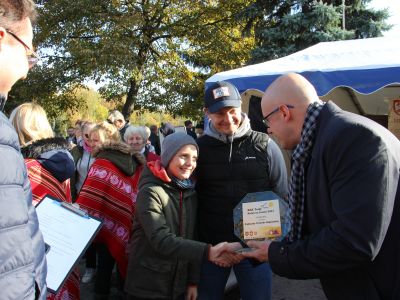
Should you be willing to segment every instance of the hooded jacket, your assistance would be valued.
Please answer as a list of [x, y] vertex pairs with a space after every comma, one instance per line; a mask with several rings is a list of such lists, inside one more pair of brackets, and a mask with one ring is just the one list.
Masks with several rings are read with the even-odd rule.
[[124, 288], [128, 294], [139, 298], [174, 299], [183, 294], [189, 284], [198, 282], [200, 274], [200, 266], [203, 259], [208, 253], [208, 245], [193, 240], [197, 205], [197, 198], [194, 189], [181, 190], [171, 184], [165, 170], [161, 165], [161, 161], [149, 162], [143, 173], [139, 183], [139, 192], [136, 205], [136, 212], [133, 225], [133, 231], [130, 246], [128, 273]]
[[[31, 183], [32, 189], [33, 202], [35, 206], [39, 204], [42, 199], [47, 195], [54, 197], [65, 202], [71, 202], [69, 179], [73, 174], [74, 170], [74, 163], [71, 155], [68, 151], [68, 142], [63, 138], [48, 138], [33, 142], [33, 143], [21, 149], [28, 171], [28, 176]], [[55, 300], [64, 299], [67, 295], [69, 300], [76, 300], [80, 299], [79, 279], [79, 271], [76, 267], [73, 272], [68, 276], [64, 284], [60, 288], [57, 294], [48, 293], [47, 300]]]
[[33, 195], [33, 202], [35, 206], [39, 203], [42, 198], [47, 194], [66, 202], [71, 202], [70, 187], [70, 179], [73, 175], [74, 171], [74, 164], [73, 159], [68, 150], [68, 144], [64, 138], [48, 138], [33, 142], [33, 143], [22, 148], [21, 151], [25, 159], [26, 164], [28, 168], [28, 175], [31, 183]]
[[95, 148], [92, 154], [96, 159], [90, 170], [76, 202], [91, 215], [99, 218], [104, 221], [104, 225], [96, 237], [95, 241], [106, 245], [110, 253], [116, 261], [122, 276], [125, 277], [128, 260], [127, 252], [127, 248], [132, 228], [132, 222], [135, 210], [135, 206], [137, 193], [137, 185], [141, 172], [145, 160], [143, 156], [133, 151], [130, 146], [122, 142], [105, 144], [99, 148]]
[[0, 215], [0, 289], [1, 299], [7, 300], [24, 299], [35, 299], [35, 286], [39, 289], [40, 293], [39, 299], [46, 299], [46, 280], [47, 270], [45, 256], [45, 247], [42, 235], [40, 231], [37, 216], [32, 203], [31, 189], [25, 165], [21, 154], [17, 135], [14, 129], [3, 113], [0, 113], [0, 171]]

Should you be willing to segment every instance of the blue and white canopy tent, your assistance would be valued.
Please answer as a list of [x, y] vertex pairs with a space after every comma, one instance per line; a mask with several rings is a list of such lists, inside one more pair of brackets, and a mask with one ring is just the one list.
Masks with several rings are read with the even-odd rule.
[[245, 94], [255, 90], [263, 92], [277, 77], [285, 73], [294, 72], [301, 74], [309, 80], [315, 87], [319, 96], [323, 99], [332, 100], [344, 109], [368, 116], [380, 122], [385, 123], [383, 119], [387, 114], [389, 100], [400, 97], [400, 39], [385, 37], [376, 38], [328, 42], [323, 42], [282, 58], [215, 74], [206, 81], [206, 86], [217, 81], [228, 81], [234, 84], [240, 92]]

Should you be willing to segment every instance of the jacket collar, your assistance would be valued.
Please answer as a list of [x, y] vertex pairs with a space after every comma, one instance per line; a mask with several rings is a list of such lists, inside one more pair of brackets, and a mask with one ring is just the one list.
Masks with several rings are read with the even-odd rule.
[[75, 169], [74, 161], [72, 156], [68, 150], [68, 145], [67, 141], [63, 138], [48, 138], [35, 141], [32, 143], [20, 149], [25, 159], [34, 159], [40, 162], [40, 164], [54, 176], [59, 182], [63, 182], [68, 179], [71, 178], [74, 173]]
[[132, 176], [135, 172], [138, 165], [144, 165], [146, 160], [143, 155], [139, 153], [134, 151], [130, 146], [122, 142], [110, 142], [104, 144], [101, 146], [94, 149], [92, 153], [93, 157], [105, 159], [109, 161], [115, 165], [119, 170], [128, 176]]

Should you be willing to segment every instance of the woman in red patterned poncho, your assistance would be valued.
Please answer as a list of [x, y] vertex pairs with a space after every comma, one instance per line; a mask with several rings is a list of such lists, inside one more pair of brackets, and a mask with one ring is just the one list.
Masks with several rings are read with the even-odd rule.
[[[49, 195], [63, 201], [71, 203], [70, 186], [70, 178], [74, 171], [74, 164], [73, 159], [68, 150], [68, 142], [63, 138], [54, 138], [54, 134], [47, 119], [45, 111], [39, 105], [32, 103], [24, 103], [16, 108], [11, 114], [10, 119], [18, 134], [21, 147], [21, 151], [24, 157], [32, 190], [32, 199], [34, 206], [38, 205], [45, 195]], [[80, 299], [79, 279], [79, 269], [75, 268], [57, 294], [48, 293], [47, 300], [76, 300]]]
[[[137, 192], [137, 183], [145, 160], [143, 156], [134, 152], [132, 148], [120, 140], [120, 134], [115, 126], [106, 122], [102, 122], [94, 127], [90, 134], [93, 150], [92, 154], [96, 159], [90, 169], [76, 202], [90, 214], [103, 220], [103, 226], [96, 238], [98, 257], [98, 266], [95, 284], [95, 290], [96, 296], [105, 298], [109, 293], [112, 270], [116, 261], [121, 278], [125, 278], [128, 259], [127, 248], [131, 232]], [[120, 287], [122, 293], [122, 281]]]

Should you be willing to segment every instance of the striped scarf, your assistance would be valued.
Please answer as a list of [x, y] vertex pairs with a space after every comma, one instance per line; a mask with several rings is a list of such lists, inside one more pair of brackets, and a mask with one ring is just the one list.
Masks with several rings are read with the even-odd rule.
[[300, 142], [295, 149], [292, 155], [292, 160], [291, 177], [289, 191], [289, 211], [291, 223], [291, 230], [288, 236], [289, 241], [298, 240], [302, 238], [302, 230], [304, 214], [304, 206], [306, 195], [305, 191], [306, 183], [306, 178], [305, 173], [312, 151], [315, 139], [317, 122], [316, 122], [324, 104], [321, 100], [310, 104], [307, 110], [305, 119], [301, 135], [301, 139]]
[[171, 175], [168, 176], [172, 179], [171, 180], [172, 185], [173, 185], [180, 190], [185, 190], [192, 189], [194, 188], [194, 184], [192, 180], [190, 178], [188, 179], [178, 179], [178, 178]]

